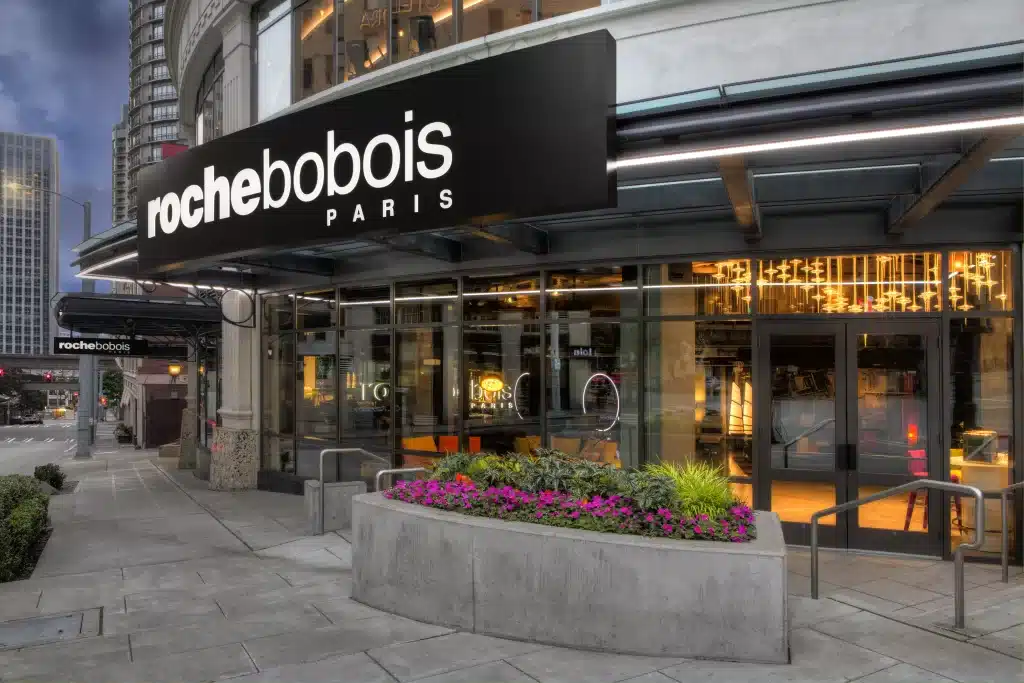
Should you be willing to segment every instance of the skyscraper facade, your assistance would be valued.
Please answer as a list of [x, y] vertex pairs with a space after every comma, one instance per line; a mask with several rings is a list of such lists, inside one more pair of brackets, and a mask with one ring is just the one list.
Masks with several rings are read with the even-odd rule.
[[121, 120], [112, 127], [111, 169], [112, 169], [112, 222], [115, 226], [128, 218], [128, 149], [129, 127], [129, 105], [122, 105], [122, 113]]
[[59, 205], [56, 193], [59, 189], [59, 169], [57, 143], [55, 138], [0, 132], [0, 354], [41, 354], [50, 352], [50, 340], [56, 330], [50, 311], [50, 299], [57, 290], [59, 218]]
[[127, 199], [126, 216], [134, 219], [136, 211], [137, 180], [139, 171], [147, 165], [162, 161], [162, 144], [179, 142], [179, 119], [177, 91], [171, 80], [164, 45], [164, 22], [165, 0], [130, 0], [131, 29], [131, 58], [127, 168]]

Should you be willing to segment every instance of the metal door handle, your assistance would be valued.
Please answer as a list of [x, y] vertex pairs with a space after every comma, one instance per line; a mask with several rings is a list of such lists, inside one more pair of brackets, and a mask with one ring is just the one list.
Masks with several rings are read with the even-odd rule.
[[857, 470], [857, 444], [847, 444], [847, 470]]

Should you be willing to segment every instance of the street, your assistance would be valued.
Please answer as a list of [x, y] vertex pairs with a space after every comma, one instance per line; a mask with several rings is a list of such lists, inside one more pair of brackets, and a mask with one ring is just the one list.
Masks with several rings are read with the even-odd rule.
[[36, 466], [52, 462], [59, 464], [62, 460], [73, 457], [76, 443], [76, 421], [72, 419], [47, 420], [41, 425], [0, 425], [0, 475], [15, 474], [31, 475]]

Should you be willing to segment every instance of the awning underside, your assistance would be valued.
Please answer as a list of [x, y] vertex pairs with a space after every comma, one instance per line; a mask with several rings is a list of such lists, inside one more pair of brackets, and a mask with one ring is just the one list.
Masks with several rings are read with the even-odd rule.
[[191, 340], [220, 330], [222, 319], [220, 307], [216, 302], [204, 303], [198, 301], [164, 300], [139, 296], [82, 294], [67, 294], [56, 305], [56, 314], [58, 326], [76, 333], [128, 336], [171, 341]]

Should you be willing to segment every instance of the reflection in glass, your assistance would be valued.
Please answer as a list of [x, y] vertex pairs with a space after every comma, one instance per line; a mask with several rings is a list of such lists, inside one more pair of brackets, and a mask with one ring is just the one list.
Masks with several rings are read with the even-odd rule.
[[[459, 396], [458, 327], [431, 327], [396, 330], [398, 355], [397, 364], [396, 399], [397, 421], [401, 438], [400, 447], [405, 450], [439, 452], [460, 450], [457, 441]], [[449, 439], [439, 442], [442, 437], [453, 437], [457, 440], [453, 445]]]
[[393, 61], [401, 61], [454, 44], [453, 0], [392, 0], [392, 44], [395, 50]]
[[[771, 485], [771, 510], [777, 513], [783, 522], [809, 524], [811, 515], [818, 511], [836, 505], [836, 490], [833, 482], [809, 481], [792, 481], [772, 480]], [[831, 515], [821, 518], [819, 523], [823, 526], [835, 526], [837, 516]]]
[[598, 323], [572, 323], [547, 325], [549, 357], [548, 368], [548, 402], [547, 415], [549, 447], [589, 459], [622, 467], [636, 466], [638, 449], [637, 408], [638, 402], [637, 363], [639, 326], [634, 324]]
[[341, 331], [339, 343], [339, 371], [341, 378], [341, 426], [342, 448], [361, 448], [380, 457], [370, 458], [355, 454], [345, 454], [342, 458], [342, 480], [349, 481], [360, 479], [367, 482], [368, 490], [373, 490], [372, 474], [380, 469], [390, 467], [392, 446], [391, 435], [392, 375], [391, 368], [391, 334], [389, 330], [361, 329]]
[[294, 297], [290, 295], [273, 295], [263, 297], [263, 329], [265, 333], [273, 334], [294, 329]]
[[[1013, 318], [968, 318], [951, 321], [950, 333], [951, 367], [951, 436], [950, 467], [951, 477], [986, 492], [996, 491], [1011, 484], [1013, 424]], [[995, 552], [999, 549], [1000, 504], [997, 500], [986, 500], [986, 532], [983, 550]], [[953, 519], [952, 542], [954, 548], [966, 536], [973, 538], [974, 512], [969, 500], [964, 500], [962, 526]]]
[[454, 322], [458, 320], [458, 288], [456, 279], [442, 279], [434, 281], [396, 285], [395, 310], [397, 324], [419, 324], [443, 322]]
[[730, 482], [730, 488], [736, 500], [747, 505], [752, 508], [754, 507], [753, 494], [753, 484], [744, 482]]
[[464, 0], [461, 33], [461, 39], [465, 41], [478, 38], [512, 28], [525, 25], [532, 21], [533, 7], [533, 0]]
[[[859, 528], [868, 528], [921, 533], [928, 530], [927, 518], [929, 493], [936, 496], [940, 495], [923, 489], [914, 492], [888, 497], [861, 507], [857, 509], [857, 519]], [[859, 485], [857, 497], [863, 498], [883, 491], [891, 487], [890, 485]], [[958, 511], [954, 510], [954, 523], [956, 523]]]
[[633, 316], [638, 313], [637, 267], [633, 266], [617, 267], [598, 267], [548, 273], [546, 289], [548, 313], [549, 318], [604, 317]]
[[928, 400], [926, 344], [923, 336], [912, 334], [865, 334], [857, 336], [857, 468], [864, 473], [899, 475], [922, 478], [928, 477], [929, 426], [927, 420], [927, 404]]
[[306, 292], [295, 296], [296, 302], [296, 310], [297, 328], [302, 329], [316, 329], [332, 327], [337, 323], [337, 303], [335, 299], [335, 290], [330, 289]]
[[285, 335], [265, 337], [264, 364], [262, 383], [263, 414], [262, 423], [264, 441], [262, 469], [295, 473], [294, 449], [295, 391], [294, 334]]
[[751, 278], [750, 261], [745, 259], [735, 259], [713, 262], [688, 262], [647, 266], [644, 271], [644, 283], [645, 307], [648, 315], [746, 315], [750, 314], [751, 292]]
[[463, 316], [466, 321], [510, 321], [535, 319], [539, 317], [539, 276], [534, 274], [499, 277], [469, 277], [464, 280]]
[[297, 87], [297, 100], [308, 97], [332, 86], [335, 78], [334, 52], [335, 48], [335, 23], [334, 10], [335, 0], [310, 0], [295, 10], [295, 24], [300, 64]]
[[539, 6], [540, 10], [539, 19], [547, 19], [591, 8], [601, 6], [600, 0], [540, 0]]
[[291, 104], [292, 62], [292, 31], [291, 24], [292, 14], [287, 11], [287, 2], [266, 11], [266, 19], [262, 8], [258, 25], [257, 48], [258, 63], [257, 68], [257, 113], [260, 121]]
[[836, 359], [835, 338], [831, 335], [788, 335], [772, 334], [770, 338], [771, 426], [771, 465], [773, 469], [834, 470], [836, 450], [836, 394], [835, 381]]
[[664, 321], [648, 323], [647, 334], [645, 399], [647, 427], [647, 455], [653, 461], [681, 463], [694, 459], [707, 461], [720, 466], [730, 476], [748, 477], [752, 475], [753, 391], [751, 369], [751, 322]]
[[757, 291], [759, 312], [765, 314], [849, 314], [899, 312], [933, 312], [941, 310], [941, 286], [940, 254], [935, 253], [907, 253], [758, 260]]
[[390, 287], [386, 285], [375, 287], [342, 289], [340, 293], [340, 302], [339, 309], [341, 326], [366, 327], [387, 325], [391, 324], [390, 303]]
[[516, 452], [528, 454], [540, 445], [540, 328], [536, 325], [467, 325], [464, 330], [465, 369], [469, 394], [467, 419], [468, 447], [473, 453], [480, 450], [499, 453]]
[[1012, 296], [1014, 279], [1011, 252], [1006, 250], [992, 252], [978, 251], [980, 252], [959, 251], [951, 252], [948, 267], [948, 275], [947, 295], [950, 310], [963, 311], [975, 310], [992, 311], [1007, 311], [1013, 309], [1013, 300]]
[[319, 451], [325, 448], [335, 446], [338, 439], [337, 404], [338, 376], [335, 337], [332, 331], [299, 334], [297, 345], [297, 408], [296, 412], [297, 454], [297, 464], [295, 473], [301, 476], [314, 477], [319, 474]]
[[370, 72], [389, 63], [388, 48], [388, 0], [350, 0], [344, 3], [340, 22], [343, 27], [340, 31], [339, 42], [339, 69], [343, 69], [339, 82], [348, 80]]

